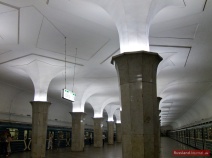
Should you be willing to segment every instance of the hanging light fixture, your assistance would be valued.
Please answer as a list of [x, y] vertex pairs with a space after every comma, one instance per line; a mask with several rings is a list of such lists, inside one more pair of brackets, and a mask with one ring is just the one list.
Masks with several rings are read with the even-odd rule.
[[74, 89], [75, 76], [75, 72], [76, 64], [77, 52], [77, 48], [76, 48], [75, 61], [74, 65], [74, 69], [73, 82], [72, 93]]
[[75, 97], [76, 95], [77, 94], [73, 93], [74, 84], [75, 72], [76, 58], [75, 56], [75, 60], [74, 71], [73, 84], [72, 91], [68, 90], [66, 87], [66, 75], [67, 77], [66, 72], [67, 72], [66, 69], [66, 36], [65, 39], [65, 61], [64, 59], [65, 63], [65, 87], [66, 88], [62, 89], [61, 96], [62, 98], [73, 102], [75, 101]]

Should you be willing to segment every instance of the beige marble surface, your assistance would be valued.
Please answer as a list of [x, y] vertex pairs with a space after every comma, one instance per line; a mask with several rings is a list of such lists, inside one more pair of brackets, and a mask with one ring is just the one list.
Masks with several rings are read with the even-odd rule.
[[156, 86], [156, 81], [157, 67], [162, 58], [156, 53], [142, 51], [140, 52], [123, 53], [117, 56], [113, 57], [113, 62], [115, 62], [116, 69], [119, 77], [121, 94], [122, 112], [122, 153], [123, 158], [155, 158], [156, 151], [158, 155], [158, 146], [155, 146], [156, 138], [159, 134], [156, 134], [158, 127], [158, 121], [156, 121], [158, 117], [158, 108]]
[[72, 112], [70, 113], [72, 117], [72, 143], [71, 147], [72, 151], [83, 151], [84, 149], [84, 121], [85, 113], [81, 112]]
[[32, 143], [31, 152], [31, 157], [34, 158], [45, 158], [46, 148], [46, 141], [47, 125], [48, 113], [48, 109], [51, 104], [50, 102], [43, 102], [35, 101], [31, 101], [32, 109], [32, 140], [31, 145]]
[[116, 141], [117, 143], [121, 143], [122, 141], [122, 130], [121, 123], [116, 123]]
[[93, 118], [94, 124], [94, 128], [93, 126], [94, 132], [94, 147], [99, 147], [99, 148], [103, 146], [102, 138], [102, 134], [103, 130], [102, 131], [103, 125], [103, 119], [105, 118]]
[[109, 121], [107, 122], [108, 136], [108, 144], [110, 145], [114, 144], [114, 121]]

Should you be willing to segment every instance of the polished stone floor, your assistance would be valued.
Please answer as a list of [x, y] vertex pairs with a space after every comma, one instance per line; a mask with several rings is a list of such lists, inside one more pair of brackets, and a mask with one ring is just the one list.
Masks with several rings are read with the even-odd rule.
[[[109, 145], [105, 144], [106, 145], [102, 148], [95, 148], [92, 146], [86, 145], [85, 148], [84, 152], [71, 152], [70, 148], [65, 148], [57, 150], [48, 150], [46, 154], [47, 155], [46, 158], [122, 158], [122, 153], [121, 144], [119, 143], [117, 143], [113, 145]], [[177, 156], [173, 156], [172, 153], [173, 150], [190, 149], [194, 149], [180, 143], [176, 141], [166, 137], [162, 137], [161, 140], [161, 154], [160, 158], [177, 158]], [[10, 155], [10, 158], [30, 158], [30, 152], [25, 152], [21, 153], [14, 153]], [[194, 156], [196, 157], [189, 156], [189, 158], [202, 158], [204, 157], [200, 157]], [[180, 156], [179, 158], [186, 158], [181, 156]], [[206, 157], [204, 158], [208, 158], [210, 157]]]
[[203, 157], [199, 156], [189, 156], [183, 157], [185, 156], [173, 156], [172, 153], [173, 150], [198, 150], [191, 147], [178, 142], [174, 140], [167, 137], [161, 137], [161, 151], [160, 158], [212, 158], [212, 156]]

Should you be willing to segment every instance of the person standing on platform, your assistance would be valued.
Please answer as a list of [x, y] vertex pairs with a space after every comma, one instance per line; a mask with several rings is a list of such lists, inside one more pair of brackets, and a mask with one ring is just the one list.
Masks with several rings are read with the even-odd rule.
[[103, 133], [102, 138], [103, 145], [104, 147], [105, 139], [105, 135]]
[[51, 133], [50, 132], [48, 144], [48, 149], [51, 149], [52, 151], [53, 145], [53, 134]]
[[9, 135], [8, 133], [6, 141], [7, 143], [7, 155], [5, 156], [9, 156], [11, 152], [11, 148], [10, 143], [12, 140], [10, 133]]
[[57, 145], [57, 149], [59, 149], [60, 145], [61, 137], [61, 133], [59, 131], [57, 139], [58, 140]]
[[92, 135], [93, 134], [90, 134], [89, 142], [90, 146], [92, 143], [92, 138], [93, 140]]

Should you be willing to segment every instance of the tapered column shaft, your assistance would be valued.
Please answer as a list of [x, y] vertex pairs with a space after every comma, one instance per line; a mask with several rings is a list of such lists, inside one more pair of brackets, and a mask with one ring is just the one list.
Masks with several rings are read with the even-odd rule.
[[157, 102], [156, 87], [156, 81], [157, 67], [162, 58], [156, 53], [141, 51], [139, 52], [134, 52], [124, 53], [113, 57], [112, 61], [115, 62], [116, 69], [119, 77], [121, 94], [122, 112], [122, 154], [123, 158], [155, 158], [155, 153], [159, 150], [154, 146], [156, 129], [158, 125], [155, 120]]
[[118, 143], [122, 142], [122, 134], [121, 123], [116, 123], [116, 142]]
[[46, 148], [46, 143], [47, 125], [48, 113], [48, 109], [51, 104], [50, 102], [32, 101], [31, 100], [32, 110], [32, 139], [31, 156], [33, 158], [45, 158]]
[[155, 108], [155, 113], [156, 111], [155, 117], [156, 125], [159, 127], [154, 129], [156, 129], [155, 132], [155, 136], [154, 134], [155, 138], [155, 145], [154, 143], [155, 146], [155, 150], [156, 148], [155, 153], [155, 158], [159, 158], [159, 154], [157, 153], [160, 153], [160, 134], [159, 136], [160, 131], [160, 127], [159, 114], [159, 105], [162, 98], [158, 97], [157, 98], [157, 106]]
[[84, 149], [84, 121], [85, 113], [81, 112], [71, 112], [72, 118], [72, 141], [71, 150], [74, 151], [83, 151]]
[[114, 144], [114, 122], [113, 121], [109, 121], [107, 122], [108, 136], [108, 144], [110, 145]]
[[94, 124], [94, 147], [102, 147], [103, 145], [102, 134], [103, 130], [102, 132], [103, 126], [103, 118], [93, 118]]

